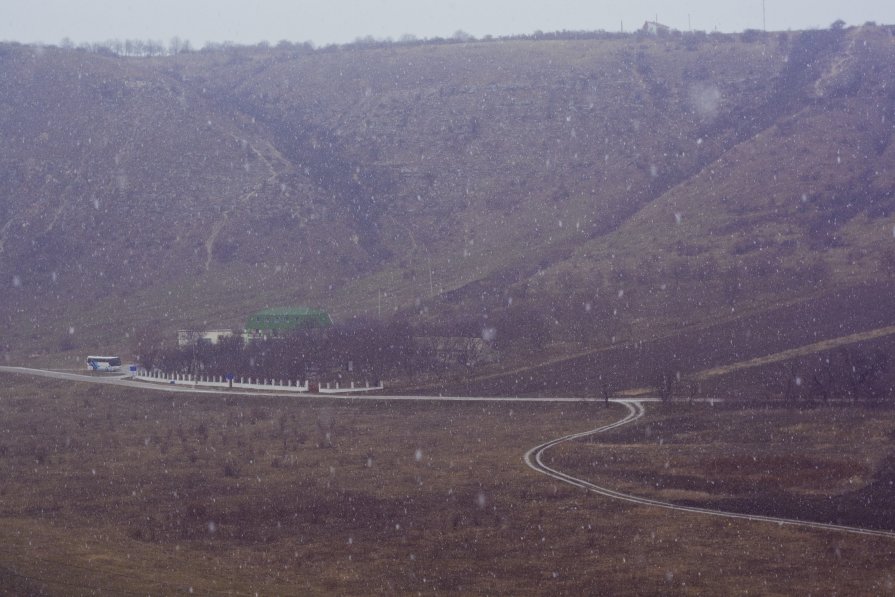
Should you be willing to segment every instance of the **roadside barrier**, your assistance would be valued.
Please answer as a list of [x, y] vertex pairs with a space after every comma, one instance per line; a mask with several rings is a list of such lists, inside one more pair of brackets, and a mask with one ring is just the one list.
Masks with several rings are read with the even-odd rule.
[[[176, 373], [167, 373], [156, 370], [151, 371], [140, 369], [134, 374], [133, 378], [145, 382], [213, 388], [229, 388], [247, 390], [263, 390], [281, 392], [310, 393], [310, 384], [308, 380], [280, 380], [263, 378], [241, 377], [234, 377], [232, 382], [222, 376], [213, 376]], [[347, 386], [341, 387], [339, 382], [320, 384], [318, 392], [324, 394], [343, 394], [381, 390], [385, 388], [381, 381], [373, 384], [366, 382], [362, 385], [352, 382]]]
[[385, 388], [381, 381], [379, 382], [375, 382], [372, 386], [369, 382], [365, 382], [365, 386], [357, 385], [352, 381], [348, 387], [341, 387], [337, 381], [335, 384], [326, 383], [321, 385], [318, 391], [323, 394], [342, 394], [364, 392], [374, 390], [381, 390]]

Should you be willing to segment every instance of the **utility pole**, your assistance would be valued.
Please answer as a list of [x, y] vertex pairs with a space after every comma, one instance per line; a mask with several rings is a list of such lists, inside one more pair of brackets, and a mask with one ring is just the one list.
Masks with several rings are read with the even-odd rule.
[[765, 3], [766, 5], [766, 0], [762, 0], [763, 23], [763, 31], [765, 32], [767, 31], [766, 24], [766, 8]]
[[426, 253], [428, 269], [429, 274], [430, 292], [430, 298], [435, 296], [434, 290], [433, 271], [431, 261], [431, 257], [427, 245], [423, 245]]

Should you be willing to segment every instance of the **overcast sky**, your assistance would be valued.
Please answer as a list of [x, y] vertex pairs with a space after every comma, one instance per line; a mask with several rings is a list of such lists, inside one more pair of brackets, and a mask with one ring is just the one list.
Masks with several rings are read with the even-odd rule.
[[762, 29], [764, 3], [768, 30], [825, 28], [838, 18], [856, 26], [867, 21], [895, 24], [895, 0], [681, 0], [674, 2], [651, 0], [602, 1], [595, 0], [175, 0], [0, 0], [0, 40], [28, 43], [57, 43], [66, 37], [77, 43], [122, 39], [152, 39], [167, 42], [174, 36], [189, 40], [197, 48], [210, 41], [252, 44], [262, 41], [311, 41], [317, 45], [348, 42], [363, 36], [396, 39], [407, 33], [419, 37], [449, 37], [459, 29], [476, 36], [530, 33], [534, 31], [577, 30], [631, 30], [656, 17], [660, 22], [678, 29], [738, 31], [749, 28]]

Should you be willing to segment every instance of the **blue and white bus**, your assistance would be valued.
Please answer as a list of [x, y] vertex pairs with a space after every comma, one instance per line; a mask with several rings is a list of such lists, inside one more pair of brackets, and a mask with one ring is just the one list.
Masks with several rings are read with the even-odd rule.
[[101, 372], [116, 372], [121, 370], [121, 358], [114, 356], [88, 356], [87, 359], [88, 368], [92, 371]]

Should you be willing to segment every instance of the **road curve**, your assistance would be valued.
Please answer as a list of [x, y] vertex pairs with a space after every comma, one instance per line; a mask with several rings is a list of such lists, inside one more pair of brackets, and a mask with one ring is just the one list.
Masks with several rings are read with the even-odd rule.
[[830, 531], [836, 531], [862, 535], [895, 538], [895, 532], [834, 524], [758, 515], [736, 513], [691, 506], [685, 506], [624, 493], [594, 484], [586, 480], [570, 475], [544, 464], [543, 457], [547, 450], [561, 443], [605, 432], [630, 423], [642, 417], [646, 413], [641, 400], [612, 400], [628, 408], [628, 415], [614, 423], [588, 431], [569, 435], [552, 440], [530, 449], [523, 458], [526, 465], [538, 472], [573, 486], [607, 497], [641, 505], [726, 518], [773, 523], [782, 526], [795, 526]]

